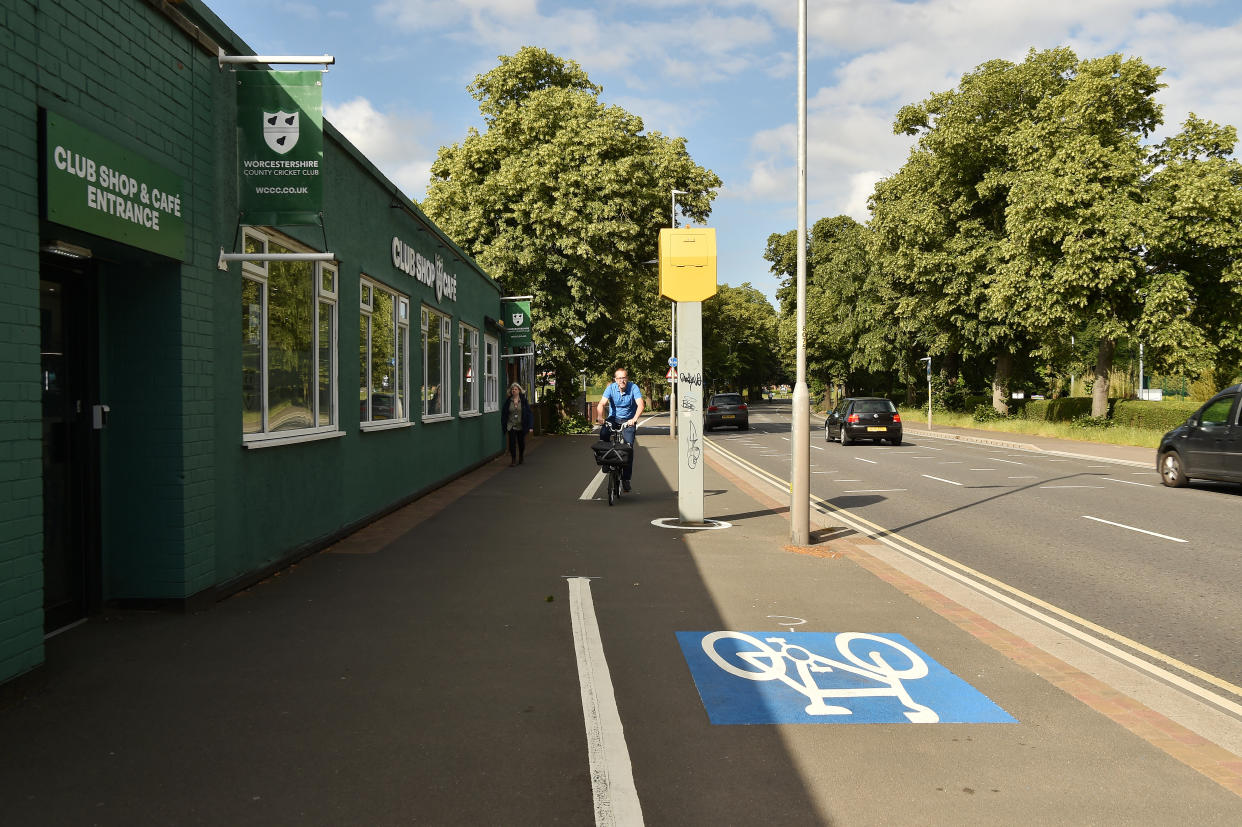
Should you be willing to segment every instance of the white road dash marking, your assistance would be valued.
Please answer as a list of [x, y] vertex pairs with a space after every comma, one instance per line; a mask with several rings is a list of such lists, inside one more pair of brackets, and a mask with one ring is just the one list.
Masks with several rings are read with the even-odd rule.
[[599, 470], [595, 476], [588, 484], [580, 496], [578, 500], [590, 500], [594, 499], [596, 493], [603, 482], [607, 477], [603, 470]]
[[963, 461], [941, 461], [940, 464], [963, 464]]
[[814, 445], [809, 446], [817, 450], [825, 450], [822, 446]]
[[1025, 463], [1009, 460], [997, 458], [995, 457], [993, 461], [1010, 464], [1025, 465]]
[[1124, 484], [1147, 487], [1156, 487], [1152, 484], [1139, 482], [1129, 481], [1106, 477], [1100, 477], [1100, 479], [1111, 481]]
[[1045, 485], [1039, 487], [1042, 489], [1073, 489], [1080, 488], [1103, 489], [1103, 486], [1087, 485]]
[[853, 457], [857, 460], [871, 464], [878, 464], [876, 461], [862, 458], [860, 457]]
[[1187, 543], [1187, 540], [1166, 535], [1103, 519], [1087, 515], [1081, 515], [1083, 518], [1137, 532], [1180, 543]]
[[1034, 479], [1038, 478], [1034, 475], [1021, 475], [1019, 476], [1010, 476], [1006, 479]]
[[957, 482], [925, 474], [922, 474], [923, 477], [957, 486], [961, 486], [964, 484]]
[[903, 488], [901, 489], [854, 489], [846, 490], [842, 493], [874, 493], [897, 492], [902, 492], [908, 490]]
[[993, 471], [998, 469], [990, 468], [971, 468], [967, 470], [974, 471]]
[[595, 613], [590, 588], [590, 577], [569, 577], [570, 609], [586, 730], [596, 825], [644, 825], [643, 816], [633, 777], [633, 772]]

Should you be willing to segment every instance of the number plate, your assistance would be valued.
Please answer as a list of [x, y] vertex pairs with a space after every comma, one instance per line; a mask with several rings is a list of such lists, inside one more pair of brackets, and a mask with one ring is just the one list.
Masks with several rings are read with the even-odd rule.
[[722, 414], [722, 419], [734, 419], [736, 415], [730, 414], [724, 414], [723, 416]]
[[867, 428], [867, 432], [883, 432], [888, 431], [886, 427], [871, 426]]

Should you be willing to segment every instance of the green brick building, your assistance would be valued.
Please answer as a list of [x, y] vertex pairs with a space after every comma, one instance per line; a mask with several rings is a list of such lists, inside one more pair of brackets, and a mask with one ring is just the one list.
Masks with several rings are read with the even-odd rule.
[[[251, 226], [239, 213], [238, 118], [237, 75], [267, 67], [221, 67], [218, 56], [253, 53], [199, 0], [16, 0], [0, 5], [5, 67], [0, 80], [0, 449], [0, 683], [42, 664], [44, 635], [114, 605], [203, 607], [495, 456], [501, 448], [498, 406], [505, 375], [499, 287], [329, 123], [322, 124], [322, 226]], [[221, 250], [258, 255], [331, 252], [331, 260], [221, 261]]]

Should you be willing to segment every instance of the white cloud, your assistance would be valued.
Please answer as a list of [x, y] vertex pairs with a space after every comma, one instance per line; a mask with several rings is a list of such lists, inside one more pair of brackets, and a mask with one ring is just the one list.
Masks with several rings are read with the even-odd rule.
[[367, 98], [358, 97], [339, 105], [325, 104], [325, 116], [373, 163], [407, 195], [416, 200], [424, 197], [434, 153], [424, 142], [422, 136], [428, 133], [430, 126], [427, 121], [409, 115], [379, 112]]

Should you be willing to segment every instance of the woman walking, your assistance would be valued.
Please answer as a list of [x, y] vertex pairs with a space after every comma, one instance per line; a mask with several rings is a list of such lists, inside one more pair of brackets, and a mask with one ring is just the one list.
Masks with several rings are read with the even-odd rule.
[[526, 433], [533, 429], [533, 415], [520, 384], [515, 382], [509, 388], [509, 393], [502, 408], [501, 422], [508, 439], [508, 448], [511, 458], [510, 468], [523, 463]]

